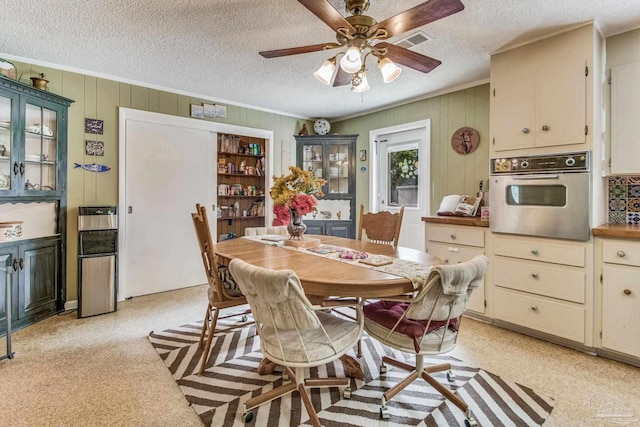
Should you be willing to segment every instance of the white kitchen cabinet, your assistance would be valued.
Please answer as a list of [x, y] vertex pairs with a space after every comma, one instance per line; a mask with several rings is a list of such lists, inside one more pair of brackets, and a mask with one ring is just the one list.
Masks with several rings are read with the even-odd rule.
[[585, 143], [586, 112], [585, 61], [573, 63], [540, 72], [531, 77], [511, 79], [496, 79], [492, 81], [492, 117], [495, 121], [494, 134], [494, 150], [499, 151]]
[[593, 253], [590, 242], [559, 241], [550, 239], [505, 235], [494, 233], [492, 237], [493, 256], [491, 260], [493, 267], [492, 283], [493, 289], [493, 315], [495, 319], [584, 345], [592, 346], [593, 338], [592, 316], [593, 298], [591, 290], [593, 281], [593, 274], [588, 261]]
[[592, 25], [585, 25], [557, 35], [493, 54], [491, 58], [491, 89], [490, 108], [491, 136], [490, 157], [497, 158], [504, 156], [531, 154], [544, 154], [575, 151], [592, 150], [593, 142], [595, 114], [594, 102], [600, 94], [599, 89], [595, 82], [600, 64], [593, 65], [599, 37]]
[[[453, 225], [435, 224], [427, 223], [425, 227], [426, 233], [426, 251], [430, 254], [435, 256], [443, 260], [445, 264], [454, 264], [467, 261], [478, 255], [485, 255], [485, 236], [487, 231], [485, 227]], [[483, 280], [480, 286], [472, 292], [467, 309], [477, 313], [485, 314], [485, 280]]]
[[640, 109], [637, 104], [640, 99], [640, 61], [627, 64], [611, 67], [611, 165], [610, 170], [612, 174], [640, 174], [640, 145], [637, 141], [637, 125], [640, 120]]
[[609, 239], [602, 239], [602, 322], [601, 326], [602, 338], [602, 347], [611, 350], [635, 357], [640, 358], [640, 242]]

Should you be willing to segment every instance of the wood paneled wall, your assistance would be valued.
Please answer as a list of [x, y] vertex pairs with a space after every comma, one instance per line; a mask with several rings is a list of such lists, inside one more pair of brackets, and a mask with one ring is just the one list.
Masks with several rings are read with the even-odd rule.
[[[435, 214], [443, 196], [450, 194], [474, 194], [478, 191], [479, 181], [484, 180], [486, 186], [489, 176], [489, 83], [479, 86], [415, 102], [332, 124], [332, 131], [339, 133], [348, 133], [359, 134], [356, 152], [363, 149], [369, 150], [369, 131], [426, 119], [431, 119], [431, 159], [429, 167], [431, 181], [430, 202], [430, 213]], [[479, 146], [472, 154], [460, 155], [451, 148], [451, 138], [454, 132], [461, 127], [472, 127], [478, 131], [480, 138]], [[358, 207], [362, 202], [369, 210], [368, 203], [369, 174], [371, 157], [369, 152], [366, 162], [357, 161], [356, 202]], [[359, 170], [362, 165], [367, 166], [367, 171], [363, 173]]]
[[[190, 105], [212, 101], [86, 75], [15, 61], [11, 61], [17, 66], [17, 74], [22, 82], [31, 83], [29, 78], [44, 72], [50, 91], [74, 100], [69, 110], [68, 149], [68, 183], [67, 200], [68, 206], [67, 243], [67, 301], [77, 300], [77, 220], [78, 206], [93, 205], [118, 205], [118, 106], [190, 118]], [[301, 128], [303, 122], [312, 130], [312, 122], [291, 117], [227, 104], [227, 118], [204, 119], [237, 125], [274, 131], [274, 147], [270, 152], [273, 157], [274, 174], [279, 174], [295, 161], [295, 141], [293, 137]], [[86, 139], [95, 139], [105, 142], [105, 157], [85, 156], [85, 143]], [[84, 133], [84, 118], [104, 119], [104, 134], [96, 136]], [[74, 163], [94, 163], [109, 165], [111, 170], [104, 173], [94, 173], [74, 168]]]

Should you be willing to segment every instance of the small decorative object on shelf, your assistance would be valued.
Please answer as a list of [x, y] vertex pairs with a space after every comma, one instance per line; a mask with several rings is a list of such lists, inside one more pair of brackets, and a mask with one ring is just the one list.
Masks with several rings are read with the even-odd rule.
[[4, 59], [0, 58], [0, 75], [3, 75], [12, 79], [17, 79], [17, 75], [16, 68], [14, 64]]
[[302, 216], [312, 212], [317, 203], [316, 196], [323, 197], [322, 186], [326, 183], [325, 179], [314, 177], [311, 172], [306, 171], [294, 166], [289, 166], [290, 174], [277, 178], [270, 190], [270, 195], [274, 202], [274, 206], [273, 210], [277, 219], [283, 223], [287, 223], [292, 226], [287, 228], [292, 239], [302, 239], [306, 227], [302, 221]]
[[39, 89], [46, 90], [47, 90], [47, 84], [50, 82], [44, 78], [45, 74], [40, 72], [39, 77], [31, 77], [32, 82], [33, 86]]
[[306, 126], [306, 124], [303, 124], [301, 129], [298, 134], [300, 136], [307, 136], [308, 134], [308, 130]]
[[314, 122], [314, 131], [319, 135], [325, 135], [329, 133], [330, 129], [330, 123], [325, 119], [319, 119]]

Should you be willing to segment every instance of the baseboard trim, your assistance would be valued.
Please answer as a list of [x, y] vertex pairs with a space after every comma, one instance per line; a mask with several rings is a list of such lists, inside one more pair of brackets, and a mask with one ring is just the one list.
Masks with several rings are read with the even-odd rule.
[[638, 367], [640, 367], [640, 359], [633, 356], [627, 355], [610, 350], [599, 348], [596, 351], [598, 356], [604, 357], [610, 359]]
[[70, 301], [66, 301], [64, 307], [65, 311], [76, 310], [78, 307], [78, 302], [77, 300], [74, 300]]

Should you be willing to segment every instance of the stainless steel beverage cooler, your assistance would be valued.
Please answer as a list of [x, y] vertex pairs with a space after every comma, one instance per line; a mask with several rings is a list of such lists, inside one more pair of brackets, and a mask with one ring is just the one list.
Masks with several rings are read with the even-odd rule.
[[98, 207], [79, 207], [78, 225], [79, 237], [78, 251], [79, 255], [78, 266], [78, 317], [81, 318], [117, 311], [117, 237], [118, 215], [116, 206], [100, 206]]

